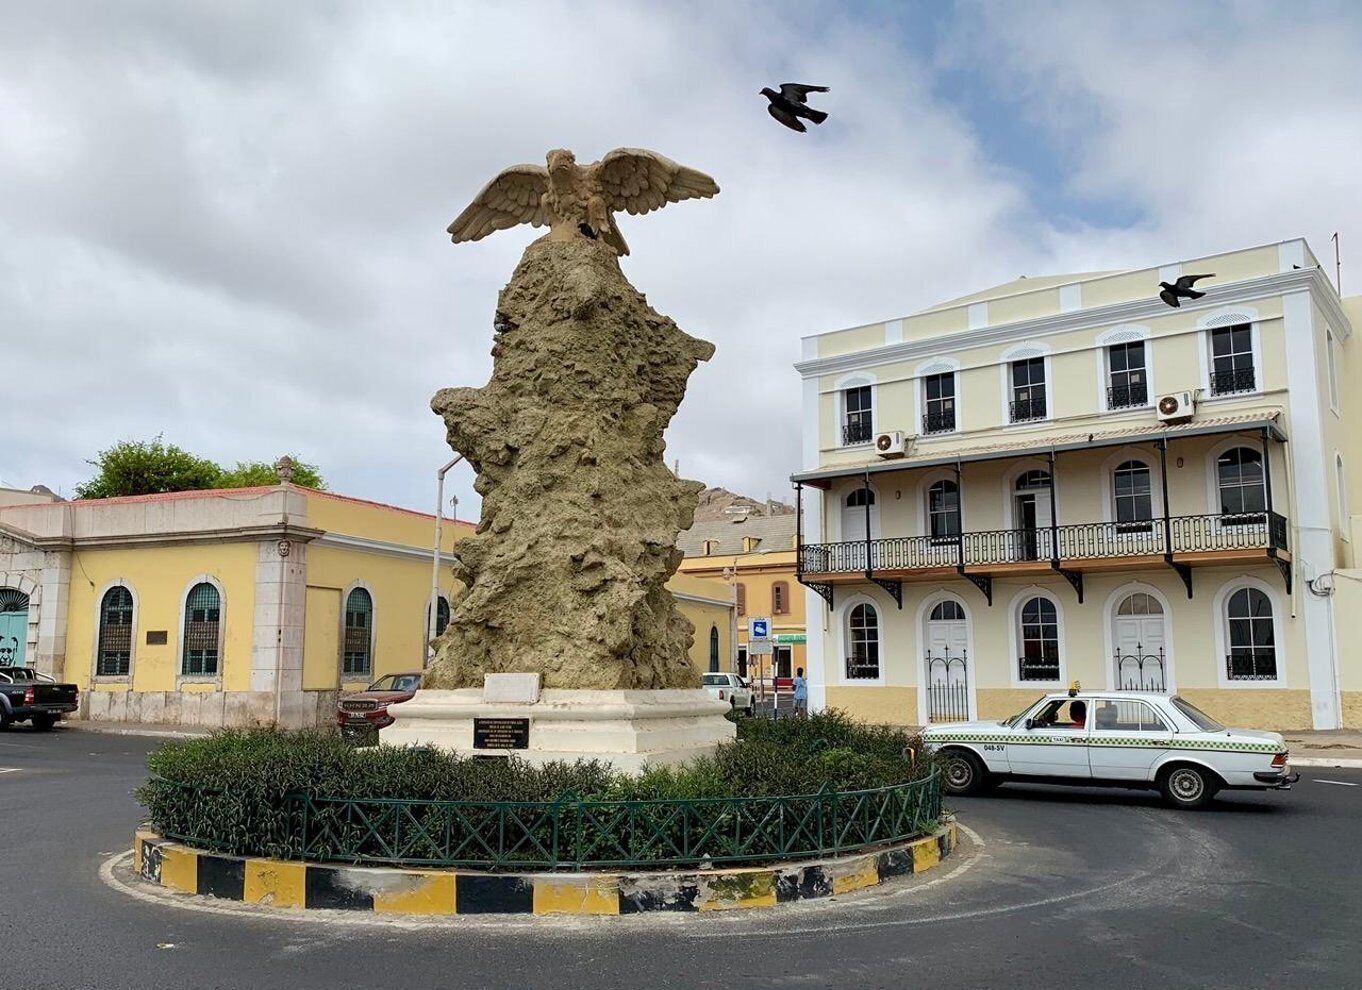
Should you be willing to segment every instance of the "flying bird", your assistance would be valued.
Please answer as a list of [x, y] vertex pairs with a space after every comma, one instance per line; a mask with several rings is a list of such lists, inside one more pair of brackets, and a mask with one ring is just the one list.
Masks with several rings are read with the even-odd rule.
[[1159, 295], [1160, 299], [1171, 307], [1180, 308], [1179, 297], [1183, 298], [1196, 299], [1202, 298], [1206, 293], [1193, 290], [1192, 286], [1199, 280], [1214, 277], [1214, 273], [1208, 274], [1184, 275], [1179, 277], [1173, 285], [1166, 282], [1160, 282], [1161, 291]]
[[811, 108], [807, 104], [808, 94], [812, 92], [825, 93], [829, 91], [829, 87], [789, 82], [781, 84], [779, 93], [767, 87], [760, 91], [769, 101], [768, 111], [772, 117], [788, 128], [800, 132], [805, 132], [806, 128], [798, 118], [804, 118], [818, 125], [827, 119], [827, 113]]
[[580, 236], [608, 243], [621, 257], [630, 251], [616, 224], [614, 213], [622, 210], [637, 216], [691, 198], [710, 198], [720, 191], [712, 177], [648, 150], [622, 147], [609, 152], [599, 161], [580, 167], [571, 151], [557, 148], [546, 155], [547, 167], [528, 164], [510, 166], [487, 184], [447, 229], [454, 243], [478, 240], [495, 231], [526, 223], [536, 227], [549, 225], [551, 240], [568, 240]]

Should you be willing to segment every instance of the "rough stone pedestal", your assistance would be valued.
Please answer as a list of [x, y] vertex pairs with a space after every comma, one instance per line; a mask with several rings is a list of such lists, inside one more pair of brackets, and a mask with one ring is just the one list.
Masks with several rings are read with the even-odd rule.
[[[627, 773], [636, 773], [645, 765], [676, 764], [713, 753], [720, 743], [734, 740], [737, 728], [724, 717], [730, 707], [701, 689], [622, 690], [546, 689], [539, 692], [537, 701], [487, 701], [481, 688], [447, 690], [420, 690], [413, 699], [389, 709], [396, 721], [379, 732], [383, 745], [435, 745], [463, 756], [515, 756], [537, 764], [554, 761], [599, 760]], [[529, 719], [529, 745], [527, 749], [474, 749], [474, 718]]]

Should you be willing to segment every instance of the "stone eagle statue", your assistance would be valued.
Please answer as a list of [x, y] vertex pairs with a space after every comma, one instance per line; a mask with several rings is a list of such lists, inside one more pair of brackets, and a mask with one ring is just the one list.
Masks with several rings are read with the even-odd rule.
[[578, 236], [603, 240], [622, 256], [630, 253], [612, 215], [621, 209], [635, 216], [659, 209], [671, 202], [716, 196], [720, 189], [710, 176], [677, 163], [657, 153], [642, 149], [618, 148], [585, 167], [577, 165], [573, 152], [559, 148], [547, 154], [547, 167], [525, 164], [508, 167], [489, 183], [448, 228], [454, 242], [475, 241], [497, 230], [527, 223], [535, 227], [550, 226], [549, 240], [565, 240]]

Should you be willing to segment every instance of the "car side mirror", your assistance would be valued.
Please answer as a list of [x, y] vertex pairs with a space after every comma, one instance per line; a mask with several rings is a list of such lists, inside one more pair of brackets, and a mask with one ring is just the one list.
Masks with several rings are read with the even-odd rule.
[[1024, 725], [1027, 730], [1031, 730], [1035, 728], [1036, 722], [1034, 718], [1028, 717], [1025, 721]]

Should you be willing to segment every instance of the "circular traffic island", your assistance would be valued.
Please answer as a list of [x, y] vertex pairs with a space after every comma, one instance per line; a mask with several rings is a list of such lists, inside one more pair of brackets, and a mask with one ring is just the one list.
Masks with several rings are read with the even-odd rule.
[[382, 747], [361, 751], [324, 732], [231, 731], [165, 745], [148, 758], [151, 777], [138, 794], [149, 815], [134, 844], [134, 869], [143, 879], [177, 891], [285, 908], [318, 908], [429, 915], [479, 913], [602, 914], [764, 907], [845, 893], [935, 866], [955, 846], [955, 827], [942, 816], [940, 776], [908, 732], [858, 723], [831, 711], [803, 719], [738, 721], [738, 738], [711, 756], [630, 776], [593, 762], [530, 764], [513, 759], [460, 758], [435, 747]]

